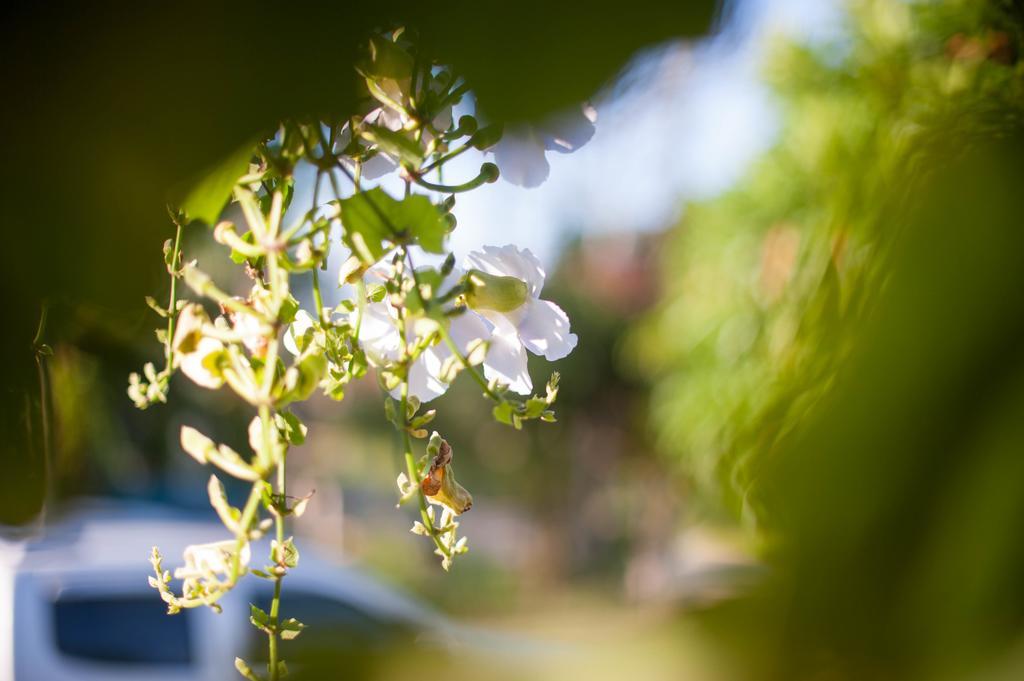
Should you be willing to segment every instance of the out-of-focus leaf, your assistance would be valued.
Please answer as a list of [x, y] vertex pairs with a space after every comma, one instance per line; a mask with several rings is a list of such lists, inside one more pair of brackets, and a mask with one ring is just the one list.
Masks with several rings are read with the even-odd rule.
[[180, 207], [190, 219], [203, 221], [209, 226], [214, 225], [231, 196], [232, 191], [238, 179], [244, 175], [247, 170], [253, 154], [253, 145], [249, 143], [242, 146], [209, 171], [188, 190], [181, 202]]

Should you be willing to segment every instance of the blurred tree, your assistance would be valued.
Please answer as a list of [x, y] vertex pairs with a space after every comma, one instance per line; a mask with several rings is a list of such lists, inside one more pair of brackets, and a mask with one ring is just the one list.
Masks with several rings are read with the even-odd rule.
[[1024, 283], [1021, 182], [1024, 178], [1024, 104], [1020, 50], [1024, 15], [1020, 2], [907, 2], [875, 0], [851, 3], [848, 40], [825, 51], [782, 46], [769, 68], [788, 119], [780, 142], [740, 187], [721, 199], [691, 209], [675, 235], [665, 262], [667, 297], [633, 343], [654, 382], [653, 419], [665, 452], [685, 463], [714, 498], [716, 491], [761, 529], [772, 574], [757, 593], [707, 615], [726, 639], [739, 679], [910, 679], [1017, 678], [1023, 673], [1018, 652], [1024, 629], [1024, 545], [1019, 534], [1024, 505]]
[[817, 48], [779, 44], [765, 70], [781, 104], [785, 124], [776, 147], [758, 162], [742, 183], [722, 198], [690, 206], [665, 247], [662, 267], [665, 296], [631, 339], [628, 356], [652, 380], [652, 419], [663, 452], [679, 461], [697, 479], [711, 504], [723, 500], [736, 512], [752, 512], [750, 490], [756, 484], [757, 468], [782, 438], [806, 419], [844, 362], [889, 273], [888, 254], [903, 232], [905, 218], [899, 211], [924, 179], [965, 151], [1012, 129], [1020, 119], [1022, 86], [1016, 58], [1020, 29], [1018, 3], [992, 2], [911, 3], [875, 0], [851, 2], [848, 34], [839, 42]]

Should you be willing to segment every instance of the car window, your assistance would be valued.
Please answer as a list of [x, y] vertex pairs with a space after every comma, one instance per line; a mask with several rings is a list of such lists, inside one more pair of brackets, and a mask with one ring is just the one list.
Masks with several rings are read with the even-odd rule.
[[[325, 650], [341, 652], [345, 649], [362, 650], [386, 648], [410, 633], [407, 627], [399, 622], [380, 618], [351, 603], [324, 594], [292, 587], [282, 598], [282, 619], [288, 619], [294, 617], [308, 626], [297, 639], [288, 642], [291, 657], [300, 656], [306, 653], [319, 653]], [[251, 628], [250, 650], [254, 656], [265, 656], [266, 636]], [[255, 603], [265, 611], [269, 611], [272, 592], [271, 588], [261, 588], [255, 595]]]
[[56, 647], [62, 654], [73, 657], [110, 663], [158, 665], [189, 665], [192, 659], [192, 651], [188, 611], [168, 617], [164, 603], [150, 595], [114, 595], [90, 596], [69, 594], [60, 596], [53, 602], [53, 617]]

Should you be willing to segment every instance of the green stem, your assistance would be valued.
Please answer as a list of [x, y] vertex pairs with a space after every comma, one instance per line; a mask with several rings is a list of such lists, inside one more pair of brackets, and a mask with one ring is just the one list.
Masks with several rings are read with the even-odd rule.
[[257, 481], [253, 485], [246, 503], [243, 509], [238, 526], [239, 530], [236, 540], [236, 549], [233, 556], [230, 583], [232, 587], [240, 577], [241, 568], [240, 561], [240, 555], [245, 543], [249, 540], [249, 535], [261, 497], [261, 481]]
[[469, 191], [477, 188], [483, 185], [494, 181], [494, 176], [488, 173], [481, 172], [478, 176], [464, 183], [457, 185], [450, 185], [438, 184], [430, 182], [417, 175], [412, 175], [412, 180], [421, 186], [432, 191], [443, 193], [459, 193]]
[[[279, 641], [280, 603], [282, 584], [284, 576], [284, 566], [279, 564], [274, 574], [274, 592], [269, 614], [270, 624], [268, 636], [269, 654], [269, 671], [271, 681], [276, 681], [279, 677], [278, 647]], [[286, 477], [285, 458], [283, 453], [277, 468], [277, 481], [276, 492], [279, 499], [284, 500], [286, 492]], [[275, 515], [275, 522], [276, 538], [279, 555], [283, 555], [284, 537], [284, 514], [279, 510]]]
[[472, 147], [473, 146], [467, 143], [444, 155], [439, 157], [427, 165], [419, 169], [419, 173], [423, 175], [457, 157]]
[[455, 103], [466, 93], [470, 90], [468, 83], [464, 82], [452, 90], [444, 97], [438, 105], [438, 109], [441, 109], [450, 103]]
[[[428, 513], [428, 503], [420, 485], [420, 476], [412, 449], [412, 442], [409, 434], [408, 413], [407, 409], [408, 401], [408, 378], [402, 382], [401, 395], [401, 406], [404, 426], [402, 430], [404, 455], [407, 472], [411, 484], [416, 484], [422, 522], [439, 551], [446, 557], [450, 557], [450, 552], [441, 539], [440, 534], [436, 529]], [[405, 334], [402, 333], [403, 343], [405, 343]]]
[[443, 325], [439, 325], [441, 338], [449, 348], [453, 354], [457, 357], [465, 370], [467, 370], [482, 389], [487, 397], [496, 402], [500, 403], [504, 400], [492, 390], [487, 380], [479, 371], [476, 366], [470, 364], [468, 360], [451, 336], [447, 328]]
[[328, 324], [323, 311], [324, 307], [318, 273], [318, 267], [314, 267], [312, 270], [312, 276], [313, 280], [312, 285], [314, 300], [317, 312], [317, 317], [323, 325]]
[[182, 232], [181, 220], [175, 219], [176, 232], [171, 261], [169, 266], [171, 278], [168, 308], [167, 341], [165, 354], [167, 371], [171, 372], [173, 365], [173, 339], [176, 319], [177, 289], [178, 276], [177, 271], [180, 264], [180, 248]]
[[[402, 423], [403, 452], [408, 476], [410, 483], [416, 485], [422, 523], [427, 530], [437, 548], [446, 557], [450, 557], [450, 552], [441, 539], [428, 513], [428, 503], [420, 485], [421, 477], [415, 459], [409, 429], [408, 402], [409, 392], [408, 371], [401, 385], [400, 395]], [[404, 311], [399, 315], [398, 325], [403, 348], [408, 348], [408, 340], [406, 330], [406, 323]], [[419, 297], [418, 282], [416, 288]]]
[[[277, 327], [268, 345], [265, 360], [259, 414], [261, 422], [264, 456], [275, 465], [277, 474], [277, 492], [279, 499], [284, 499], [285, 489], [285, 460], [283, 452], [277, 453], [275, 444], [272, 403], [278, 353]], [[278, 626], [281, 590], [284, 573], [284, 565], [276, 565], [274, 575], [274, 594], [271, 607], [268, 637], [269, 654], [268, 669], [270, 681], [279, 681], [278, 641], [279, 637]], [[278, 264], [278, 253], [270, 249], [266, 255], [272, 300], [277, 309], [287, 292], [279, 290]], [[270, 215], [267, 224], [267, 238], [270, 242], [277, 237], [283, 210], [283, 196], [279, 189], [272, 194]], [[283, 552], [284, 532], [284, 519], [282, 509], [271, 509], [274, 515], [278, 553]]]

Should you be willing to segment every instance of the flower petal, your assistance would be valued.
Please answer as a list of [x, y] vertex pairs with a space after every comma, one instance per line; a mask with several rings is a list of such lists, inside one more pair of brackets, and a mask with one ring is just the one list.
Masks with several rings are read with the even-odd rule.
[[209, 337], [202, 337], [193, 352], [182, 355], [180, 359], [180, 367], [183, 373], [199, 386], [211, 389], [218, 389], [225, 381], [219, 372], [215, 373], [210, 369], [206, 359], [213, 354], [223, 352], [224, 346], [220, 341]]
[[544, 356], [547, 360], [552, 361], [564, 358], [576, 347], [578, 340], [577, 335], [570, 332], [570, 321], [565, 312], [553, 302], [544, 300], [533, 300], [527, 303], [527, 311], [518, 327], [519, 336], [527, 349], [536, 354]]
[[496, 163], [500, 170], [500, 176], [512, 184], [526, 188], [533, 188], [541, 185], [548, 177], [550, 168], [545, 156], [544, 142], [531, 133], [525, 134], [506, 133], [493, 149]]
[[400, 354], [401, 346], [401, 337], [395, 325], [393, 310], [387, 302], [366, 303], [363, 309], [363, 316], [360, 321], [358, 309], [351, 313], [351, 324], [358, 325], [359, 331], [358, 340], [372, 363], [379, 365], [397, 360]]
[[[409, 394], [419, 399], [421, 403], [426, 403], [444, 394], [449, 386], [438, 378], [436, 371], [431, 373], [425, 360], [425, 356], [421, 354], [412, 365], [409, 372]], [[392, 396], [396, 398], [400, 397], [400, 386], [392, 391]]]
[[507, 384], [510, 390], [522, 395], [529, 395], [532, 391], [532, 382], [527, 367], [527, 357], [525, 349], [517, 337], [503, 334], [494, 334], [491, 339], [491, 343], [484, 362], [484, 373], [488, 380], [496, 379], [502, 383]]
[[241, 338], [242, 342], [251, 354], [265, 354], [266, 342], [263, 325], [257, 317], [248, 314], [238, 313], [234, 313], [229, 316], [233, 324], [233, 329]]
[[580, 109], [567, 111], [552, 118], [540, 127], [544, 135], [544, 145], [546, 149], [564, 153], [571, 153], [587, 143], [594, 136], [595, 128], [596, 112], [591, 108], [581, 107]]
[[[372, 180], [377, 179], [397, 169], [397, 163], [392, 159], [383, 153], [379, 153], [361, 164], [360, 175], [363, 179]], [[340, 161], [350, 173], [355, 173], [355, 165], [352, 159], [343, 153], [351, 141], [351, 132], [348, 122], [342, 128], [335, 140], [334, 152], [339, 155]], [[384, 124], [393, 123], [393, 119], [384, 120], [380, 109], [375, 109], [363, 119], [367, 122]]]
[[[424, 350], [412, 367], [410, 373], [410, 393], [419, 398], [423, 403], [442, 395], [450, 385], [442, 381], [440, 377], [443, 364], [452, 354], [446, 343], [440, 341]], [[491, 333], [487, 323], [473, 312], [468, 311], [452, 319], [448, 330], [453, 340], [464, 354], [468, 353], [469, 346], [476, 340], [490, 338]]]
[[313, 326], [314, 322], [312, 316], [304, 310], [300, 309], [296, 314], [295, 319], [285, 332], [283, 339], [283, 343], [286, 349], [294, 356], [298, 356], [300, 353], [296, 339], [303, 338], [307, 330]]
[[[453, 317], [450, 322], [449, 333], [455, 343], [463, 353], [468, 353], [468, 347], [474, 342], [481, 339], [486, 340], [490, 338], [492, 333], [487, 323], [482, 318], [472, 311], [467, 309], [463, 314]], [[448, 349], [445, 343], [434, 347]]]
[[[361, 164], [360, 177], [365, 180], [373, 180], [378, 179], [392, 172], [398, 168], [398, 164], [392, 159], [384, 153], [378, 153]], [[354, 164], [350, 171], [354, 173]]]

